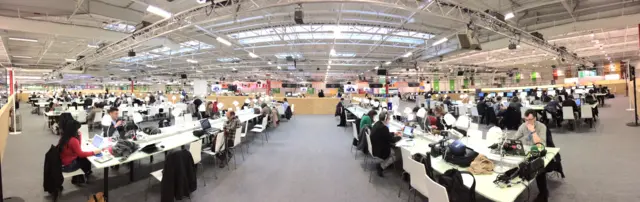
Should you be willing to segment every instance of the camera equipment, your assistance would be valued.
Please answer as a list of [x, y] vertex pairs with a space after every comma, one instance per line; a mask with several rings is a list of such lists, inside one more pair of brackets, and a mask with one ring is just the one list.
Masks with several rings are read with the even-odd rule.
[[446, 143], [448, 140], [448, 138], [443, 138], [443, 139], [437, 142], [429, 144], [428, 146], [431, 148], [431, 152], [430, 153], [432, 157], [438, 157], [444, 154], [446, 151], [447, 150]]

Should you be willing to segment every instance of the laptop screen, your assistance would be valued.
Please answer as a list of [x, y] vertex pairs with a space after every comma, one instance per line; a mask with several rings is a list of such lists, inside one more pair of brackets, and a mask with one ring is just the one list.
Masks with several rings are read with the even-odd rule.
[[93, 138], [92, 143], [94, 147], [99, 148], [100, 148], [102, 144], [104, 139], [103, 137], [99, 135], [95, 135]]
[[403, 132], [404, 135], [412, 135], [413, 129], [412, 127], [406, 126], [405, 125]]
[[206, 130], [210, 128], [211, 128], [211, 127], [210, 123], [208, 119], [201, 119], [200, 122], [202, 129], [202, 130]]
[[577, 106], [580, 106], [581, 104], [581, 100], [580, 99], [576, 99], [575, 101]]

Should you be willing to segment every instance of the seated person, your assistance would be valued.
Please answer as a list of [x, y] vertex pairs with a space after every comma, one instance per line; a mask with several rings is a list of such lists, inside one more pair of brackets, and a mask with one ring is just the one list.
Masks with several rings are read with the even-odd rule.
[[593, 117], [598, 116], [598, 108], [597, 106], [598, 102], [596, 98], [590, 93], [585, 95], [585, 102], [590, 105], [594, 106], [596, 107], [592, 107]]
[[373, 155], [385, 160], [376, 166], [377, 174], [381, 177], [383, 177], [383, 170], [394, 163], [397, 159], [401, 159], [396, 157], [397, 152], [394, 151], [394, 144], [400, 140], [403, 134], [399, 132], [391, 133], [387, 126], [391, 118], [392, 117], [386, 113], [388, 112], [381, 112], [379, 116], [379, 121], [374, 124], [372, 128], [371, 136], [370, 137]]
[[451, 100], [451, 97], [447, 97], [443, 102], [443, 104], [446, 104], [448, 106], [452, 106], [453, 104]]
[[[533, 145], [537, 145], [538, 149], [540, 150], [542, 146], [537, 144], [540, 143], [546, 146], [547, 128], [543, 123], [536, 121], [536, 114], [535, 110], [530, 109], [525, 112], [525, 121], [518, 129], [515, 135], [515, 139], [521, 140], [525, 148], [529, 148]], [[536, 183], [540, 192], [538, 198], [546, 199], [548, 197], [548, 193], [546, 180], [546, 176], [544, 172], [536, 177]]]
[[358, 131], [359, 131], [368, 126], [372, 126], [372, 117], [373, 117], [378, 113], [374, 110], [370, 110], [367, 114], [363, 115], [360, 122], [360, 127]]
[[504, 105], [506, 104], [502, 102], [502, 98], [503, 97], [500, 96], [496, 97], [496, 103], [494, 103], [492, 107], [495, 112], [496, 116], [502, 116], [504, 112], [507, 108], [508, 107]]
[[125, 135], [124, 126], [123, 128], [124, 123], [122, 120], [118, 120], [118, 115], [119, 111], [117, 107], [112, 107], [106, 112], [109, 116], [110, 121], [111, 121], [109, 126], [103, 126], [103, 136], [106, 137], [110, 137], [114, 136], [116, 131], [118, 132], [118, 136], [116, 137], [122, 137]]
[[536, 96], [531, 102], [532, 105], [543, 105], [543, 101], [542, 103], [541, 98]]
[[95, 118], [96, 114], [97, 114], [103, 111], [103, 104], [101, 103], [96, 103], [95, 105], [88, 114], [86, 119], [88, 124], [90, 125], [94, 123], [93, 122]]
[[[562, 102], [562, 106], [565, 107], [572, 107], [573, 111], [579, 115], [580, 109], [577, 105], [575, 101], [573, 96], [572, 95], [568, 95], [570, 96], [567, 96], [566, 100]], [[578, 116], [579, 117], [574, 117], [576, 118], [580, 117]]]
[[[82, 143], [80, 131], [79, 130], [81, 125], [76, 121], [69, 121], [62, 125], [63, 131], [59, 140], [58, 147], [60, 153], [60, 157], [62, 165], [62, 172], [72, 172], [77, 170], [82, 169], [86, 176], [92, 175], [91, 164], [87, 158], [88, 157], [101, 153], [101, 149], [97, 149], [93, 151], [86, 152], [81, 150], [81, 143]], [[71, 179], [73, 184], [80, 183], [84, 183], [85, 177], [79, 176], [75, 176]]]

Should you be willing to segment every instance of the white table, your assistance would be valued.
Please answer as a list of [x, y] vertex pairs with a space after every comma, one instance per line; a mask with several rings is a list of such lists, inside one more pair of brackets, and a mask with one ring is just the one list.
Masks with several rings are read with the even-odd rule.
[[[474, 175], [476, 182], [476, 186], [475, 191], [479, 194], [494, 201], [503, 202], [507, 202], [514, 201], [524, 190], [526, 186], [522, 184], [517, 184], [507, 188], [501, 188], [493, 183], [499, 173], [493, 173], [489, 175]], [[513, 156], [501, 158], [498, 154], [492, 153], [488, 146], [494, 143], [481, 139], [477, 139], [466, 137], [460, 138], [466, 146], [485, 156], [493, 161], [498, 165], [505, 165], [514, 167], [525, 158]], [[425, 154], [431, 150], [428, 144], [439, 141], [442, 137], [423, 133], [418, 129], [414, 129], [415, 138], [412, 140], [405, 138], [396, 143], [396, 146], [408, 149], [412, 155], [418, 153]], [[450, 169], [467, 170], [467, 168], [462, 168], [444, 161], [441, 156], [437, 158], [431, 158], [432, 166], [435, 171], [442, 173]], [[559, 148], [546, 147], [548, 152], [544, 162], [545, 168], [560, 150]], [[346, 109], [358, 117], [368, 110], [359, 107], [351, 107]], [[396, 121], [390, 121], [389, 128], [390, 131], [401, 131], [403, 124]], [[525, 183], [529, 185], [530, 181]]]
[[[173, 126], [160, 129], [163, 133], [149, 137], [155, 137], [152, 139], [147, 139], [135, 142], [139, 144], [140, 148], [150, 144], [156, 144], [164, 147], [153, 153], [148, 154], [139, 150], [131, 154], [125, 160], [121, 157], [114, 157], [110, 160], [101, 163], [96, 160], [99, 157], [92, 156], [88, 158], [92, 165], [98, 169], [102, 168], [104, 171], [104, 195], [107, 199], [109, 190], [108, 185], [109, 167], [129, 163], [130, 169], [129, 177], [131, 182], [133, 181], [134, 167], [133, 162], [145, 158], [150, 157], [156, 154], [162, 153], [204, 138], [205, 136], [197, 137], [193, 135], [193, 131], [201, 129], [199, 121], [192, 121], [179, 126]], [[242, 123], [259, 116], [259, 114], [251, 114], [246, 113], [238, 115], [239, 121]], [[216, 120], [209, 120], [211, 124], [212, 128], [222, 129], [224, 125], [224, 119], [218, 119]], [[89, 149], [93, 148], [93, 146], [84, 144], [85, 148]]]

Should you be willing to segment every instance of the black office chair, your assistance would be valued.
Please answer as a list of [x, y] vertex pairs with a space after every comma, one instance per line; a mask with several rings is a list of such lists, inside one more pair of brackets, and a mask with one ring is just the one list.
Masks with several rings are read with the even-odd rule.
[[508, 107], [504, 114], [504, 127], [509, 130], [517, 130], [521, 123], [521, 115], [520, 111], [513, 107]]
[[486, 117], [487, 106], [485, 102], [479, 102], [476, 107], [477, 107], [478, 115], [480, 116], [479, 120], [479, 124], [483, 124]]

